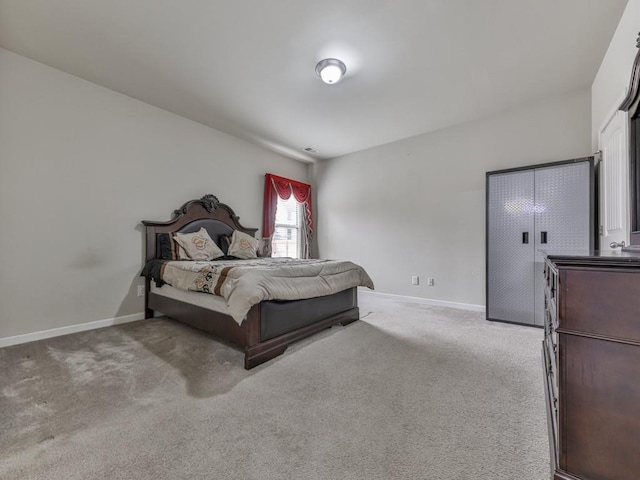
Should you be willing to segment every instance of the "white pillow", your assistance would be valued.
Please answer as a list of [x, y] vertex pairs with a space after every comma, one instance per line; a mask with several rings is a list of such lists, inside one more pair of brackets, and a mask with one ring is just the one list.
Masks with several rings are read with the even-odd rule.
[[208, 261], [225, 255], [220, 248], [216, 245], [210, 237], [206, 229], [203, 227], [197, 232], [186, 234], [175, 233], [174, 237], [176, 241], [184, 250], [191, 260], [201, 260]]
[[234, 256], [241, 259], [248, 259], [257, 258], [257, 250], [259, 241], [253, 237], [237, 230], [234, 230], [228, 252], [228, 256]]

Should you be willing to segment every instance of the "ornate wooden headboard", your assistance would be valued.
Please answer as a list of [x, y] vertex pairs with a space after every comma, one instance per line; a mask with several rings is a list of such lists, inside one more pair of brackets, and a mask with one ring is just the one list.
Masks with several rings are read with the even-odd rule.
[[207, 194], [201, 198], [186, 202], [183, 206], [173, 212], [173, 218], [165, 222], [143, 220], [142, 224], [146, 227], [146, 261], [156, 258], [157, 248], [156, 234], [177, 232], [186, 233], [197, 231], [202, 227], [206, 229], [213, 241], [219, 244], [219, 236], [224, 235], [229, 235], [236, 229], [255, 237], [257, 228], [248, 228], [241, 225], [238, 217], [229, 206], [220, 202], [217, 197], [211, 194]]

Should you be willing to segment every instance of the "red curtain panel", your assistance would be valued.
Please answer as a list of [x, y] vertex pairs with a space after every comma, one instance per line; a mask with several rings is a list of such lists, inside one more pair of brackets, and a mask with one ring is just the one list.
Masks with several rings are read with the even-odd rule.
[[306, 241], [305, 249], [307, 253], [313, 230], [311, 196], [311, 185], [294, 180], [267, 173], [265, 176], [263, 218], [263, 225], [262, 232], [263, 238], [270, 242], [270, 240], [274, 232], [277, 203], [278, 196], [284, 200], [289, 199], [292, 194], [298, 203], [305, 205], [305, 221], [308, 233]]

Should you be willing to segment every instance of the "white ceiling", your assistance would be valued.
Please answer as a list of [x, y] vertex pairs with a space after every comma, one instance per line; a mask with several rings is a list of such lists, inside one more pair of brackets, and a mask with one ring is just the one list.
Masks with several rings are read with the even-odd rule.
[[[329, 158], [457, 124], [565, 92], [590, 86], [628, 0], [0, 0], [0, 46], [12, 51], [177, 114], [301, 160]], [[347, 75], [339, 84], [325, 85], [315, 76], [315, 63], [326, 57], [340, 57], [347, 65]], [[306, 147], [314, 147], [319, 153], [311, 156], [302, 151]]]

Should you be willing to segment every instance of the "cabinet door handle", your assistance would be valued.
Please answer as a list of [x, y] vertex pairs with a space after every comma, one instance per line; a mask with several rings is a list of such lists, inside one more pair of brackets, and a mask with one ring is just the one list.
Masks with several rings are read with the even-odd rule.
[[541, 244], [546, 244], [547, 242], [547, 233], [546, 231], [542, 231], [541, 234]]
[[528, 244], [529, 242], [529, 232], [523, 232], [522, 235], [522, 243], [524, 244]]

